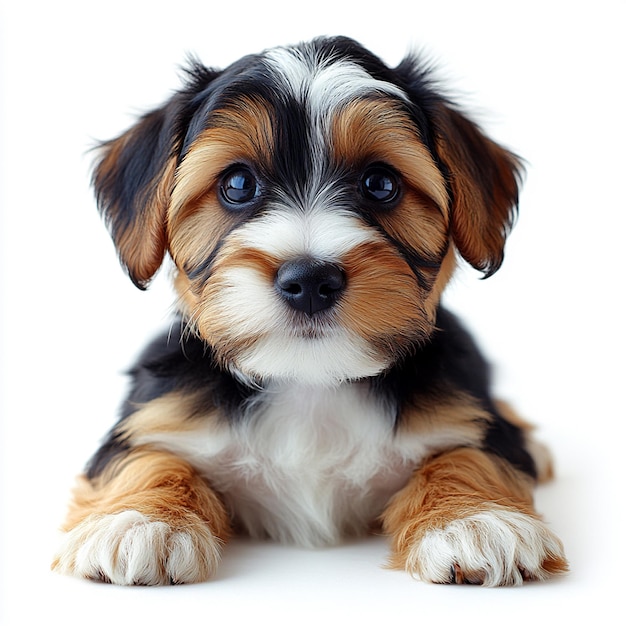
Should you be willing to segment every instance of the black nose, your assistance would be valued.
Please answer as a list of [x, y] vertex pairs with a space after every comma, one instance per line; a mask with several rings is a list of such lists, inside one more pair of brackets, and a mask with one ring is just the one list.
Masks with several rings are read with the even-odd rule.
[[307, 258], [301, 258], [284, 263], [278, 270], [275, 281], [275, 285], [279, 293], [288, 304], [295, 309], [311, 315], [317, 312], [332, 307], [345, 287], [345, 279], [344, 272], [336, 265]]

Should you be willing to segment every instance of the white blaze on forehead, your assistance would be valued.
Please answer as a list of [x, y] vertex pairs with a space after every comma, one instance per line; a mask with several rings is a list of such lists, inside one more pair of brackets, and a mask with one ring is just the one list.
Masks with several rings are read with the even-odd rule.
[[312, 156], [306, 184], [302, 192], [302, 208], [307, 210], [323, 197], [327, 203], [332, 204], [332, 193], [328, 178], [328, 151], [332, 143], [332, 124], [335, 116], [343, 107], [356, 100], [382, 94], [406, 102], [410, 101], [406, 93], [395, 84], [374, 77], [356, 62], [332, 54], [323, 56], [314, 46], [304, 46], [297, 48], [276, 48], [265, 52], [265, 63], [271, 71], [278, 90], [301, 105], [309, 115], [309, 129], [301, 129], [302, 135], [307, 135], [310, 142], [309, 147]]
[[283, 83], [286, 90], [298, 100], [306, 104], [314, 119], [324, 118], [328, 113], [357, 98], [378, 93], [384, 93], [403, 100], [408, 100], [407, 94], [395, 84], [375, 78], [355, 62], [330, 56], [320, 59], [315, 49], [293, 49], [277, 48], [266, 52], [266, 61]]

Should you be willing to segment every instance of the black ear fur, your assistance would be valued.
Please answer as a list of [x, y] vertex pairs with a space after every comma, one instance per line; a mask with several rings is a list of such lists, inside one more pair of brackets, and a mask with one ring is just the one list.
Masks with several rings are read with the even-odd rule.
[[99, 209], [106, 221], [120, 258], [134, 284], [144, 290], [162, 262], [167, 248], [166, 229], [166, 214], [174, 179], [174, 175], [189, 126], [202, 101], [200, 96], [218, 74], [194, 61], [187, 71], [189, 78], [188, 84], [161, 107], [144, 115], [134, 126], [116, 139], [103, 143], [100, 148], [100, 157], [95, 167], [92, 180]]

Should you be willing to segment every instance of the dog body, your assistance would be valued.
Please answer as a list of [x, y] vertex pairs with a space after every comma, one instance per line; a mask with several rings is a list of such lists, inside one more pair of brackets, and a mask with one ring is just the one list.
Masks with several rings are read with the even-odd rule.
[[123, 263], [135, 285], [145, 288], [167, 254], [174, 260], [179, 314], [171, 329], [148, 347], [132, 371], [133, 384], [119, 420], [91, 461], [77, 489], [55, 567], [68, 573], [125, 584], [157, 584], [206, 580], [216, 570], [221, 546], [234, 530], [308, 546], [334, 544], [344, 536], [379, 528], [392, 538], [392, 564], [433, 582], [471, 582], [501, 585], [542, 578], [567, 568], [561, 546], [532, 509], [532, 485], [550, 474], [549, 456], [510, 409], [490, 396], [488, 367], [467, 332], [438, 302], [454, 270], [457, 253], [488, 276], [498, 269], [517, 203], [519, 160], [489, 139], [436, 91], [426, 71], [411, 57], [392, 70], [353, 41], [335, 37], [247, 57], [221, 72], [193, 63], [186, 86], [119, 138], [105, 144], [93, 178], [96, 194]]

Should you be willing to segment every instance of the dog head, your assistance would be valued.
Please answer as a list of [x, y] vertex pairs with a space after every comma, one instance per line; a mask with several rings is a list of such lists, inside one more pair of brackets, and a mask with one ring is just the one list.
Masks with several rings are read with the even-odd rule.
[[502, 263], [504, 243], [515, 216], [520, 168], [517, 158], [489, 139], [434, 88], [427, 73], [412, 56], [393, 69], [351, 40], [334, 37], [243, 58], [222, 72], [192, 63], [187, 84], [162, 107], [143, 116], [128, 132], [105, 144], [93, 176], [96, 194], [122, 261], [135, 285], [145, 288], [168, 253], [178, 270], [175, 282], [183, 314], [190, 327], [208, 343], [224, 366], [253, 379], [282, 378], [329, 384], [378, 374], [417, 344], [424, 342], [432, 331], [439, 297], [455, 266], [455, 251], [489, 277]]

